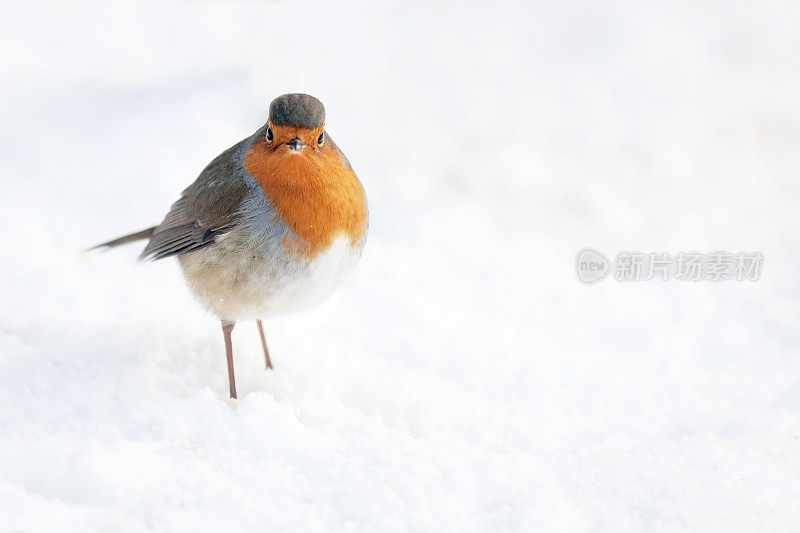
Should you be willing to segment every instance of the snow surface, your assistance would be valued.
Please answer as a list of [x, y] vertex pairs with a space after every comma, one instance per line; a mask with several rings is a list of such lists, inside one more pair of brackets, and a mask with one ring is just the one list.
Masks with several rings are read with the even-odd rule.
[[[0, 2], [0, 228], [0, 531], [739, 531], [800, 529], [800, 216], [800, 39], [797, 3], [613, 2], [553, 4], [282, 2], [69, 2]], [[223, 345], [218, 323], [190, 298], [174, 261], [136, 264], [139, 245], [91, 256], [82, 248], [155, 223], [211, 158], [261, 125], [270, 99], [289, 90], [313, 93], [327, 104], [329, 130], [353, 163], [369, 194], [371, 234], [360, 266], [331, 300], [312, 311], [266, 322], [275, 370], [264, 372], [256, 326], [245, 322], [233, 331], [240, 403], [228, 401]], [[735, 283], [615, 282], [584, 286], [575, 279], [574, 254], [587, 245], [605, 252], [760, 251], [766, 256], [761, 281]]]

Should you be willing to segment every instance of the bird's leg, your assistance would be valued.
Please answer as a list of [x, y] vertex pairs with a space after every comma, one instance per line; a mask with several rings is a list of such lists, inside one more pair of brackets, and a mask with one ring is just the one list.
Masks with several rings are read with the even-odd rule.
[[235, 325], [235, 322], [230, 322], [222, 321], [222, 328], [226, 351], [227, 364], [229, 379], [230, 397], [236, 399], [237, 397], [234, 373], [232, 348], [231, 333]]
[[265, 358], [266, 366], [267, 369], [273, 369], [270, 358], [267, 346], [263, 329], [262, 321], [258, 318], [257, 323], [262, 344]]

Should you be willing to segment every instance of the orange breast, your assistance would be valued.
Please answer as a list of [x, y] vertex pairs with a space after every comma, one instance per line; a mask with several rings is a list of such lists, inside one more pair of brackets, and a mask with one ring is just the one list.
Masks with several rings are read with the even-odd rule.
[[299, 154], [291, 154], [284, 148], [272, 149], [263, 138], [254, 142], [246, 154], [244, 160], [245, 170], [255, 178], [282, 219], [297, 237], [297, 243], [290, 239], [284, 239], [283, 245], [288, 248], [296, 247], [296, 252], [309, 259], [326, 250], [337, 236], [346, 234], [354, 245], [361, 241], [367, 230], [367, 209], [364, 191], [357, 177], [334, 147], [325, 144], [319, 151], [309, 146]]

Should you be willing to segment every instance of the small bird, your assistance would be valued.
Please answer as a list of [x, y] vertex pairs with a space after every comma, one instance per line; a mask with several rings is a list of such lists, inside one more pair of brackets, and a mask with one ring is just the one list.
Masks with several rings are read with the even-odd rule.
[[255, 319], [258, 326], [267, 368], [272, 368], [261, 318], [292, 312], [319, 304], [335, 290], [359, 260], [365, 243], [368, 226], [368, 211], [364, 189], [346, 157], [325, 130], [325, 108], [319, 100], [309, 95], [295, 93], [280, 96], [270, 103], [268, 121], [253, 134], [218, 155], [183, 192], [159, 225], [97, 245], [91, 249], [112, 247], [139, 240], [149, 240], [139, 259], [154, 260], [176, 256], [188, 285], [197, 300], [220, 319], [224, 338], [231, 398], [236, 398], [231, 333], [237, 321]]

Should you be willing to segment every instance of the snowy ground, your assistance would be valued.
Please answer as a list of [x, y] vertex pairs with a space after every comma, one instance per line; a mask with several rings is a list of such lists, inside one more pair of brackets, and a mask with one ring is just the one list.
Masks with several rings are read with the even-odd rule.
[[[159, 1], [148, 3], [0, 3], [0, 297], [0, 531], [553, 531], [800, 530], [800, 216], [800, 37], [796, 4], [663, 2], [510, 5], [416, 2], [380, 3]], [[270, 98], [288, 91], [310, 92], [326, 102], [329, 130], [348, 155], [369, 193], [371, 237], [359, 268], [334, 298], [315, 310], [266, 322], [276, 371], [264, 372], [255, 324], [240, 324], [234, 332], [240, 403], [229, 402], [219, 324], [192, 301], [173, 261], [137, 265], [138, 245], [95, 256], [79, 252], [88, 245], [154, 224], [209, 159], [262, 124]], [[575, 253], [587, 245], [604, 251], [759, 250], [766, 256], [761, 281], [738, 283], [578, 283], [574, 270]]]

